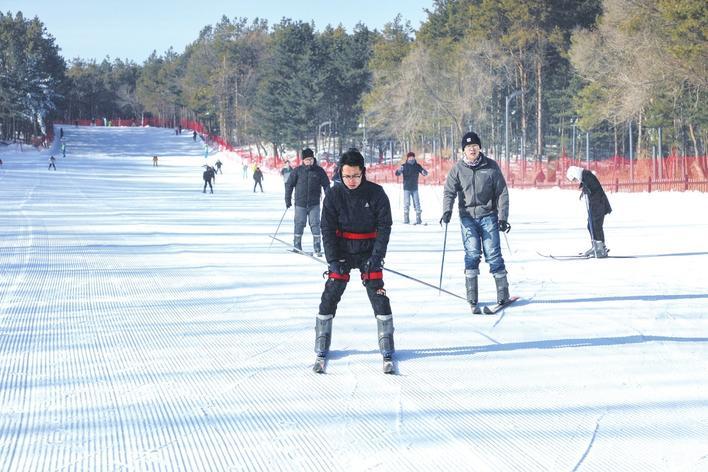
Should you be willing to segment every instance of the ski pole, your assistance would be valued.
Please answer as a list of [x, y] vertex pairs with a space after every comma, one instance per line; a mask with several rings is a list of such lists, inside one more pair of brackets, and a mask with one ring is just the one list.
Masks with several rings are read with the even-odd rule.
[[[289, 208], [290, 207], [286, 207], [285, 211], [284, 211], [279, 223], [274, 234], [274, 236], [277, 236], [278, 232], [280, 227]], [[272, 246], [273, 242], [275, 238], [272, 238], [269, 246], [269, 250]]]
[[588, 225], [590, 230], [591, 240], [591, 245], [596, 259], [598, 255], [596, 246], [594, 242], [595, 240], [594, 230], [592, 220], [591, 210], [590, 209], [589, 198], [587, 194], [584, 194], [585, 198], [587, 212], [588, 218]]
[[[384, 266], [384, 271], [390, 272], [399, 276], [426, 286], [435, 289], [437, 289], [442, 292], [462, 300], [467, 301], [466, 298], [459, 295], [436, 286], [411, 276], [402, 273]], [[314, 256], [307, 253], [301, 250], [296, 250], [297, 253], [303, 255], [323, 264], [325, 265], [329, 264], [325, 260]], [[268, 235], [271, 239], [285, 245], [289, 247], [293, 247], [292, 245], [283, 240], [272, 235]]]
[[448, 227], [448, 223], [445, 223], [444, 241], [443, 248], [440, 275], [438, 290], [439, 288], [439, 296], [442, 290], [442, 283], [443, 273], [444, 263], [446, 248], [446, 244]]
[[510, 254], [512, 253], [512, 251], [510, 247], [507, 235], [505, 232], [502, 232], [504, 236], [505, 241]]

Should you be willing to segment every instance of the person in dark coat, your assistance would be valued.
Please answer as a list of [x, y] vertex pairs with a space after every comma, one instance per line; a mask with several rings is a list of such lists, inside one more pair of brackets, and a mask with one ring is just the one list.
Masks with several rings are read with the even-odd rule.
[[260, 166], [256, 166], [254, 172], [253, 171], [254, 186], [253, 190], [254, 194], [256, 191], [256, 187], [259, 186], [262, 193], [263, 193], [262, 180], [263, 182], [264, 177], [262, 172], [259, 167]]
[[52, 169], [52, 168], [56, 171], [55, 161], [57, 160], [55, 158], [52, 154], [49, 159], [49, 163], [48, 170]]
[[317, 316], [315, 350], [318, 357], [326, 357], [330, 346], [333, 320], [339, 303], [349, 280], [351, 268], [358, 268], [377, 321], [379, 349], [385, 359], [390, 359], [394, 352], [393, 317], [389, 299], [384, 288], [383, 268], [392, 225], [391, 209], [389, 199], [381, 186], [366, 180], [364, 157], [356, 150], [351, 149], [341, 156], [339, 166], [342, 183], [331, 187], [327, 192], [324, 199], [321, 225], [325, 254], [328, 265], [327, 278]]
[[210, 190], [211, 191], [209, 192], [213, 194], [213, 190], [212, 181], [214, 178], [214, 169], [210, 166], [206, 165], [206, 169], [203, 173], [203, 178], [204, 182], [203, 193], [206, 193], [206, 187], [208, 183]]
[[194, 130], [193, 133], [192, 138], [193, 136], [193, 141], [196, 142], [197, 134], [196, 130]]
[[223, 164], [220, 160], [218, 160], [215, 162], [215, 166], [216, 168], [215, 173], [223, 173], [221, 170], [221, 168]]
[[407, 160], [395, 173], [396, 177], [403, 175], [404, 224], [410, 224], [409, 215], [410, 201], [412, 199], [416, 216], [415, 224], [422, 224], [421, 215], [422, 214], [419, 197], [418, 186], [418, 179], [420, 174], [427, 177], [428, 173], [416, 160], [414, 152], [408, 152], [406, 156]]
[[443, 192], [443, 215], [440, 222], [447, 225], [451, 219], [455, 199], [458, 198], [458, 207], [464, 250], [466, 297], [474, 313], [479, 313], [478, 302], [478, 280], [480, 259], [483, 253], [495, 281], [498, 304], [508, 303], [510, 298], [506, 267], [502, 255], [500, 241], [500, 231], [508, 232], [512, 226], [507, 222], [509, 211], [509, 199], [507, 185], [500, 169], [496, 162], [482, 154], [480, 137], [475, 132], [467, 132], [462, 139], [463, 158], [454, 165], [447, 176]]
[[314, 153], [311, 149], [307, 148], [302, 151], [303, 164], [292, 171], [285, 185], [285, 204], [288, 209], [292, 204], [292, 194], [295, 193], [294, 238], [293, 247], [302, 251], [302, 238], [308, 220], [313, 237], [313, 249], [317, 256], [321, 255], [320, 208], [320, 200], [321, 194], [329, 189], [329, 179], [324, 169], [317, 164], [314, 158]]
[[587, 257], [595, 257], [602, 258], [607, 257], [609, 251], [605, 244], [605, 238], [603, 226], [605, 215], [610, 214], [612, 210], [606, 194], [602, 186], [596, 176], [591, 172], [580, 167], [574, 166], [570, 166], [567, 170], [566, 176], [571, 182], [575, 181], [579, 182], [579, 188], [581, 191], [581, 198], [585, 196], [588, 215], [588, 230], [590, 234], [592, 243], [591, 248], [581, 254]]

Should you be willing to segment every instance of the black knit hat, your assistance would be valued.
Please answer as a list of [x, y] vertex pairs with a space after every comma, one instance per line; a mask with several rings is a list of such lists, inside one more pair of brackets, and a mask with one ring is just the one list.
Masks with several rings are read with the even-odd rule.
[[305, 148], [302, 152], [302, 159], [309, 158], [314, 158], [314, 154], [313, 150], [309, 148]]
[[462, 138], [462, 144], [461, 142], [462, 150], [468, 145], [475, 144], [476, 144], [481, 147], [481, 142], [479, 136], [475, 133], [470, 131], [465, 134]]

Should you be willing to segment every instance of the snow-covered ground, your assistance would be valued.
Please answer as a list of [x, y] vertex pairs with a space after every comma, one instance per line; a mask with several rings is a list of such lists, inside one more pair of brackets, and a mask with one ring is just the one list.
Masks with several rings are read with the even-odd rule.
[[[708, 195], [692, 193], [609, 194], [614, 211], [605, 221], [610, 254], [638, 257], [560, 262], [538, 256], [537, 251], [570, 254], [588, 247], [583, 204], [574, 191], [512, 191], [509, 243], [502, 242], [513, 292], [524, 299], [498, 316], [472, 316], [465, 302], [390, 273], [384, 277], [394, 313], [400, 376], [382, 375], [374, 319], [364, 291], [355, 273], [335, 318], [331, 360], [326, 375], [312, 374], [314, 321], [323, 284], [324, 264], [289, 252], [269, 239], [284, 212], [282, 179], [266, 173], [265, 193], [253, 193], [251, 177], [243, 181], [240, 162], [223, 154], [224, 174], [216, 177], [215, 194], [202, 194], [203, 149], [186, 134], [177, 137], [170, 129], [65, 127], [68, 157], [57, 157], [56, 172], [47, 170], [48, 152], [0, 150], [0, 394], [0, 470], [281, 470], [668, 471], [706, 471], [708, 463]], [[386, 266], [437, 285], [444, 234], [439, 224], [441, 188], [422, 188], [425, 226], [403, 226], [399, 187], [386, 186], [396, 216]], [[457, 219], [453, 217], [447, 242], [443, 289], [464, 294], [463, 257]], [[482, 300], [492, 301], [494, 283], [483, 262], [480, 286]], [[292, 209], [278, 233], [288, 240], [292, 238]]]

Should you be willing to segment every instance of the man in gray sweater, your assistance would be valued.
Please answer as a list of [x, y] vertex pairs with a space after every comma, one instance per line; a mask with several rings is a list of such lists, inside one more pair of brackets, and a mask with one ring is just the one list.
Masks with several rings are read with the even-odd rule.
[[508, 303], [510, 299], [506, 268], [501, 252], [499, 231], [509, 232], [511, 228], [508, 222], [509, 202], [507, 185], [499, 167], [495, 161], [485, 156], [481, 151], [481, 140], [475, 132], [467, 132], [462, 139], [463, 158], [448, 173], [444, 188], [443, 215], [439, 223], [448, 224], [451, 219], [454, 201], [458, 197], [458, 206], [464, 250], [465, 275], [467, 299], [471, 306], [473, 313], [479, 313], [478, 302], [478, 280], [480, 259], [483, 252], [496, 284], [498, 304]]

